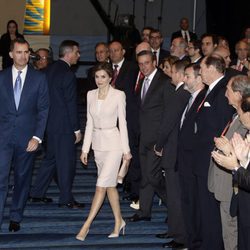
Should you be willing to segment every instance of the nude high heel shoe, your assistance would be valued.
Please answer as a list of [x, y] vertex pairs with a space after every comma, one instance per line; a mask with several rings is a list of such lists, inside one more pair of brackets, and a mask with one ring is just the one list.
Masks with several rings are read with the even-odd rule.
[[82, 241], [84, 241], [89, 232], [89, 230], [87, 230], [87, 231], [84, 235], [80, 235], [80, 231], [76, 236], [76, 239]]
[[122, 235], [125, 235], [125, 230], [126, 224], [124, 220], [122, 220], [121, 227], [120, 225], [119, 232], [117, 233], [112, 233], [107, 237], [110, 238], [115, 238], [119, 237], [120, 232], [122, 231]]

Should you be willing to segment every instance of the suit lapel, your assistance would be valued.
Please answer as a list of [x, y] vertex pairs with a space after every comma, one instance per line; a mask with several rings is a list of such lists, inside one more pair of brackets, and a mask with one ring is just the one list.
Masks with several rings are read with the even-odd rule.
[[187, 118], [187, 117], [193, 113], [194, 111], [197, 112], [197, 109], [204, 97], [205, 97], [206, 89], [202, 89], [196, 97], [191, 107], [186, 115], [186, 120]]
[[31, 71], [28, 67], [24, 83], [23, 88], [21, 94], [19, 106], [18, 111], [22, 107], [25, 101], [25, 97], [27, 97], [30, 92], [30, 88], [32, 88], [32, 84], [30, 83], [34, 82], [32, 80], [32, 75]]
[[12, 70], [11, 66], [8, 70], [6, 77], [6, 81], [4, 81], [4, 83], [6, 86], [7, 93], [10, 97], [10, 99], [9, 99], [11, 102], [14, 109], [16, 109], [15, 104], [14, 93], [13, 86], [14, 86], [12, 74]]
[[[147, 101], [147, 100], [151, 94], [151, 93], [157, 85], [159, 77], [159, 70], [157, 70], [157, 71], [151, 82], [146, 94], [144, 101], [142, 105], [144, 105]], [[140, 100], [141, 98], [141, 92], [140, 93]], [[143, 85], [141, 89], [142, 92], [143, 87]]]

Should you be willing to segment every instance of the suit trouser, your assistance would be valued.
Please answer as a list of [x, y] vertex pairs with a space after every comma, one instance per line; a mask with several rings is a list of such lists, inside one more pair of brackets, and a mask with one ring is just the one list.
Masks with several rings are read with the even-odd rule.
[[184, 223], [184, 219], [181, 201], [181, 191], [180, 186], [179, 173], [173, 169], [166, 169], [165, 171], [166, 189], [168, 205], [167, 207], [168, 209], [168, 234], [172, 236], [176, 242], [180, 243], [187, 244], [187, 237], [186, 228]]
[[132, 156], [131, 162], [129, 167], [127, 176], [126, 177], [126, 182], [128, 182], [130, 186], [130, 191], [131, 195], [135, 196], [139, 196], [140, 185], [141, 173], [140, 167], [139, 150], [139, 136], [138, 131], [135, 131], [135, 129], [129, 129], [128, 127], [129, 143], [129, 144]]
[[237, 241], [238, 237], [237, 236], [238, 232], [237, 225], [237, 216], [233, 217], [230, 214], [230, 209], [231, 201], [221, 201], [220, 204], [220, 209], [222, 228], [222, 232], [225, 250], [237, 250]]
[[76, 164], [76, 153], [75, 146], [74, 142], [75, 138], [74, 134], [47, 134], [45, 158], [44, 158], [40, 167], [37, 174], [36, 180], [31, 192], [30, 196], [39, 198], [44, 197], [47, 190], [56, 171], [57, 174], [57, 178], [59, 189], [60, 189], [59, 204], [66, 204], [74, 200], [72, 192], [72, 186], [75, 174]]
[[140, 151], [140, 160], [142, 168], [141, 169], [141, 182], [139, 198], [140, 200], [140, 209], [138, 212], [139, 216], [147, 217], [151, 217], [151, 212], [153, 200], [154, 193], [156, 193], [162, 200], [166, 206], [167, 200], [165, 188], [165, 181], [162, 172], [162, 166], [161, 164], [162, 158], [155, 155], [154, 151], [141, 146]]
[[[241, 222], [241, 220], [239, 220], [239, 231], [238, 238], [239, 236], [238, 243], [238, 249], [241, 250], [249, 250], [250, 248], [250, 227], [249, 225], [245, 225], [245, 222]], [[242, 218], [243, 220], [245, 219], [243, 218]]]
[[0, 148], [0, 202], [0, 227], [2, 222], [5, 203], [8, 191], [8, 183], [11, 164], [13, 164], [14, 176], [14, 186], [12, 198], [12, 203], [10, 209], [10, 220], [18, 222], [22, 221], [24, 208], [27, 200], [31, 182], [32, 172], [32, 167], [33, 167], [35, 152], [30, 153], [26, 152], [27, 145], [8, 144], [6, 145], [1, 145]]
[[197, 194], [197, 204], [200, 211], [200, 223], [199, 230], [201, 238], [201, 248], [199, 249], [206, 250], [223, 250], [224, 248], [223, 243], [220, 212], [219, 206], [219, 202], [215, 200], [213, 193], [209, 192], [207, 185], [207, 176], [196, 176], [197, 182], [197, 186], [196, 190]]

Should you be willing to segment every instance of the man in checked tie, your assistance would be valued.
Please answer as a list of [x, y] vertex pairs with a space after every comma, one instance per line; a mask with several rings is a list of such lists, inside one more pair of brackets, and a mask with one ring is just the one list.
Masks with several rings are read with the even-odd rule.
[[35, 70], [28, 66], [29, 56], [29, 45], [27, 41], [22, 38], [18, 38], [12, 41], [10, 55], [14, 62], [13, 66], [6, 69], [0, 73], [0, 227], [3, 219], [4, 206], [8, 191], [8, 179], [11, 167], [12, 166], [14, 170], [14, 187], [12, 197], [12, 202], [10, 208], [10, 217], [9, 232], [15, 232], [20, 230], [20, 223], [23, 217], [23, 213], [28, 195], [31, 182], [32, 170], [33, 163], [36, 149], [42, 141], [47, 119], [49, 107], [49, 101], [47, 87], [47, 82], [45, 76], [40, 72]]

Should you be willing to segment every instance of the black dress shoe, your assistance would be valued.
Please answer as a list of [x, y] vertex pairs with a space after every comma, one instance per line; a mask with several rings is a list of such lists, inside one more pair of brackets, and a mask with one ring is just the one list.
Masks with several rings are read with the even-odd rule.
[[123, 196], [123, 198], [121, 199], [126, 200], [132, 202], [137, 202], [139, 199], [140, 198], [136, 195], [129, 194], [131, 195]]
[[10, 222], [9, 227], [9, 231], [12, 232], [16, 232], [20, 230], [20, 223], [19, 222], [11, 221]]
[[156, 235], [157, 238], [165, 239], [172, 238], [174, 237], [170, 236], [166, 231], [165, 233], [157, 234]]
[[58, 207], [63, 208], [77, 209], [81, 209], [85, 207], [84, 203], [80, 203], [75, 201], [71, 202], [70, 202], [66, 204], [59, 204]]
[[130, 222], [145, 221], [149, 221], [152, 219], [149, 217], [144, 217], [137, 215], [139, 214], [135, 214], [131, 217], [129, 217], [125, 220]]
[[184, 249], [186, 248], [184, 244], [176, 242], [177, 241], [172, 240], [172, 241], [165, 243], [161, 246], [164, 248], [168, 248], [179, 249]]
[[53, 199], [48, 197], [36, 198], [38, 197], [29, 197], [28, 201], [29, 200], [31, 202], [37, 203], [38, 202], [49, 203], [53, 202]]

